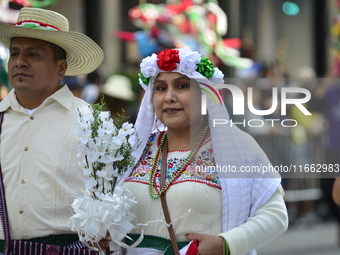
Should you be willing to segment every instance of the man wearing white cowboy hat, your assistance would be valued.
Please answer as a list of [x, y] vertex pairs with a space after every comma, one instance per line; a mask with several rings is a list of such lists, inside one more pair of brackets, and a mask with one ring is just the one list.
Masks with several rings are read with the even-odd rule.
[[[103, 53], [100, 47], [84, 34], [68, 31], [68, 21], [64, 16], [52, 11], [35, 8], [22, 8], [16, 25], [0, 24], [0, 40], [10, 51], [10, 57], [8, 65], [8, 72], [10, 84], [14, 88], [0, 104], [0, 112], [4, 112], [1, 130], [0, 153], [1, 166], [0, 177], [0, 196], [3, 231], [0, 231], [0, 252], [7, 254], [30, 254], [34, 252], [56, 254], [60, 253], [71, 254], [73, 248], [80, 248], [78, 237], [69, 229], [68, 222], [72, 213], [70, 206], [77, 194], [81, 194], [84, 184], [83, 174], [78, 165], [77, 148], [79, 141], [77, 134], [77, 108], [87, 104], [81, 100], [74, 97], [66, 85], [60, 85], [61, 79], [66, 75], [74, 76], [91, 72], [101, 64], [103, 59]], [[81, 251], [85, 254], [90, 251]]]

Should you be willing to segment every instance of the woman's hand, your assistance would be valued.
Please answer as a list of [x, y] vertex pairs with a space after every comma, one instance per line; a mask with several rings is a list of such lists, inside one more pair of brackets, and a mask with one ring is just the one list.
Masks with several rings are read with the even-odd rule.
[[198, 251], [199, 251], [199, 255], [226, 255], [222, 252], [224, 252], [224, 240], [223, 238], [219, 236], [215, 236], [204, 234], [186, 234], [186, 238], [191, 241], [196, 240], [200, 241], [199, 242]]
[[109, 234], [107, 234], [105, 238], [101, 239], [99, 242], [94, 244], [94, 247], [98, 248], [100, 250], [104, 253], [106, 254], [110, 254], [110, 244], [111, 238]]
[[109, 243], [110, 241], [106, 239], [103, 239], [98, 242], [99, 248], [100, 249], [106, 254], [110, 254], [110, 250], [109, 248], [110, 244]]

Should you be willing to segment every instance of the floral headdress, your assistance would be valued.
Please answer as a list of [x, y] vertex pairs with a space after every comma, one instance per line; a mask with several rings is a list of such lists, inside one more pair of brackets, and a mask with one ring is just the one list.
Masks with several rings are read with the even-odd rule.
[[167, 49], [157, 54], [153, 54], [150, 56], [143, 59], [140, 65], [141, 69], [141, 73], [139, 73], [139, 81], [142, 87], [146, 90], [153, 85], [153, 79], [161, 72], [178, 72], [192, 78], [222, 79], [224, 76], [222, 72], [216, 67], [214, 67], [213, 63], [206, 57], [202, 57], [198, 52], [187, 49]]
[[[230, 119], [218, 90], [214, 85], [224, 83], [223, 79], [224, 75], [217, 67], [214, 67], [213, 63], [206, 58], [201, 56], [198, 52], [187, 49], [167, 49], [158, 54], [153, 54], [150, 56], [143, 59], [140, 65], [141, 69], [141, 73], [139, 73], [139, 81], [145, 92], [139, 110], [135, 126], [138, 131], [138, 137], [142, 144], [133, 152], [133, 156], [138, 159], [139, 159], [147, 141], [151, 133], [163, 127], [163, 123], [157, 119], [152, 101], [153, 93], [153, 87], [155, 79], [160, 72], [177, 72], [187, 76], [189, 78], [196, 79], [203, 93], [209, 94], [208, 105], [209, 118], [215, 118], [213, 112], [209, 112], [209, 109], [212, 109], [212, 104], [220, 109], [223, 108], [225, 119]], [[129, 175], [126, 175], [121, 179], [122, 181]], [[214, 102], [220, 102], [217, 104]]]

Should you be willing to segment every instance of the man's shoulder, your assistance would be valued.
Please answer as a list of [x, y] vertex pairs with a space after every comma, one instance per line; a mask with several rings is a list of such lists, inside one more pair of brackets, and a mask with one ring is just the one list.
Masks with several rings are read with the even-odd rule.
[[73, 107], [76, 108], [87, 106], [89, 106], [89, 104], [80, 98], [76, 97], [74, 97], [73, 100], [74, 104], [73, 102]]

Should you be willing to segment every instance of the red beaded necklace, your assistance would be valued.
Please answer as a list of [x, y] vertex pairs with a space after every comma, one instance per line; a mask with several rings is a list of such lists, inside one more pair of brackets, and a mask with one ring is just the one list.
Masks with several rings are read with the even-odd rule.
[[[149, 191], [150, 195], [153, 199], [157, 199], [158, 198], [162, 195], [166, 193], [169, 188], [171, 184], [187, 167], [189, 165], [192, 158], [197, 152], [204, 142], [205, 141], [208, 134], [208, 122], [203, 129], [196, 144], [187, 157], [177, 169], [173, 174], [172, 178], [161, 188], [157, 187], [156, 178], [156, 174], [158, 167], [160, 157], [164, 142], [167, 136], [167, 133], [164, 133], [159, 146], [156, 153], [152, 167], [149, 183]], [[166, 159], [161, 159], [164, 160], [168, 160]]]

